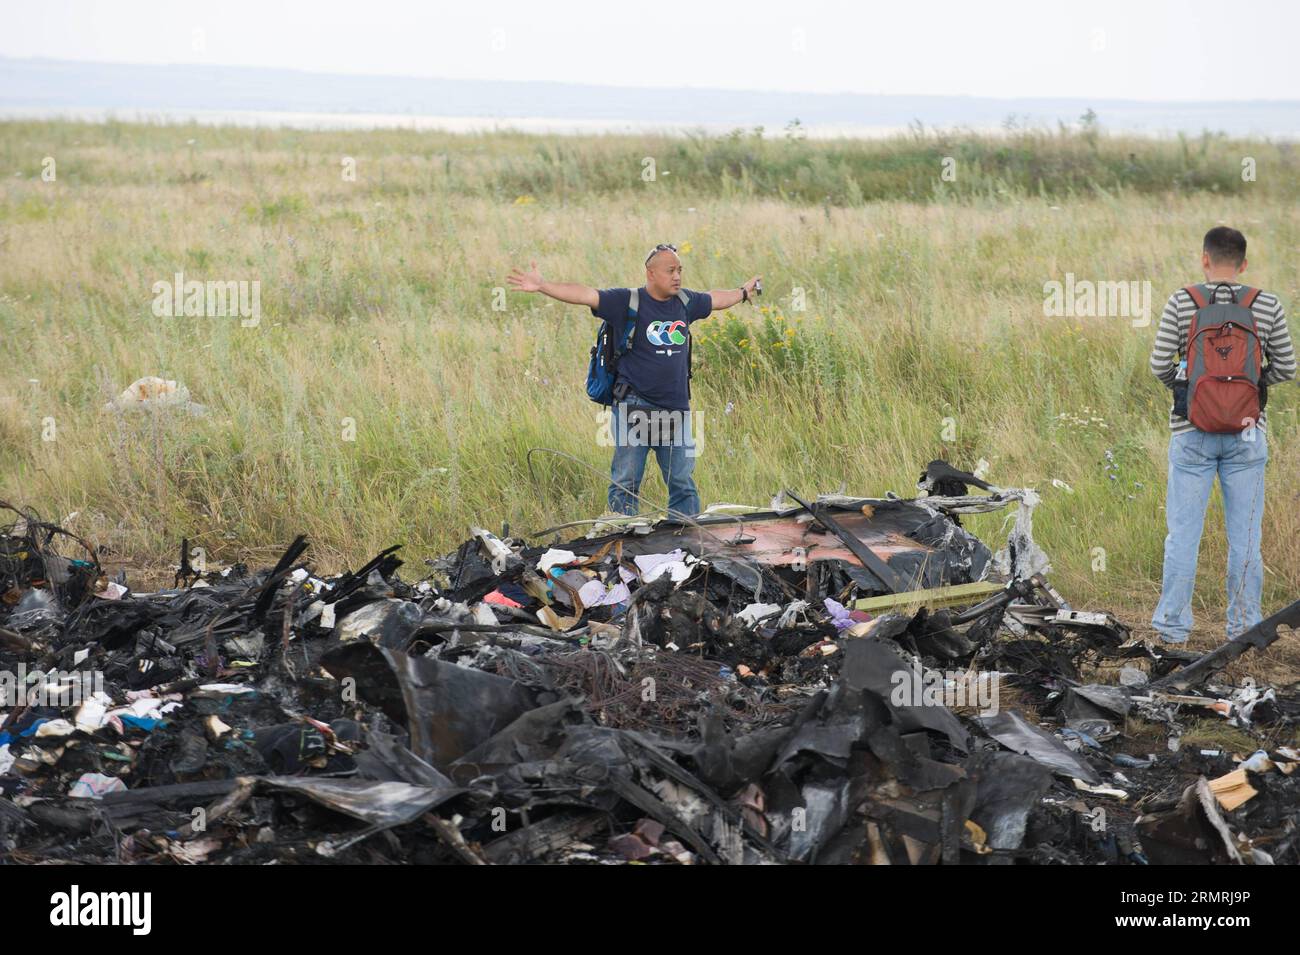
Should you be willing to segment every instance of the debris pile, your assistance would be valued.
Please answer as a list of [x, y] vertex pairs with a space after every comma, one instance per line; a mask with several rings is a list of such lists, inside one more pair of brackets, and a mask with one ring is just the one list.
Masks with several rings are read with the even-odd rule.
[[[767, 509], [720, 508], [685, 523], [624, 519], [549, 530], [523, 540], [477, 528], [455, 553], [429, 562], [415, 583], [402, 580], [396, 546], [339, 577], [317, 576], [298, 537], [271, 569], [197, 567], [184, 540], [173, 587], [145, 594], [106, 574], [91, 543], [2, 502], [17, 518], [0, 533], [0, 859], [16, 862], [229, 863], [717, 863], [994, 864], [1297, 863], [1300, 751], [1274, 743], [1300, 716], [1300, 693], [1221, 681], [1225, 664], [1300, 622], [1299, 602], [1205, 659], [1140, 641], [1109, 614], [1074, 610], [1047, 581], [1048, 560], [1032, 540], [1033, 491], [1002, 489], [933, 461], [912, 499], [779, 495]], [[1257, 751], [1237, 754], [1180, 744], [1187, 719], [1213, 713], [1260, 741]], [[961, 525], [962, 514], [1018, 507], [1008, 546], [996, 554]]]

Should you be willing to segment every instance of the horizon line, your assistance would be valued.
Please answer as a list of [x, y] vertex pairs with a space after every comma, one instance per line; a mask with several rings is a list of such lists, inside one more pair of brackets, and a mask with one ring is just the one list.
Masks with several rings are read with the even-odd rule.
[[1300, 108], [1300, 99], [1164, 99], [1090, 98], [1084, 95], [1042, 96], [988, 95], [962, 93], [895, 93], [851, 91], [816, 91], [743, 87], [695, 86], [687, 84], [642, 86], [545, 79], [506, 79], [367, 72], [343, 73], [278, 65], [271, 66], [223, 63], [201, 63], [182, 61], [155, 63], [132, 61], [71, 59], [45, 56], [16, 56], [0, 52], [0, 62], [66, 64], [70, 65], [154, 69], [207, 69], [280, 72], [305, 76], [446, 82], [500, 85], [538, 85], [601, 90], [631, 90], [641, 92], [664, 92], [681, 91], [831, 98], [849, 97], [1000, 102], [1049, 103], [1069, 103], [1087, 106], [1112, 104], [1125, 105], [1227, 106], [1260, 104], [1272, 106], [1292, 105]]

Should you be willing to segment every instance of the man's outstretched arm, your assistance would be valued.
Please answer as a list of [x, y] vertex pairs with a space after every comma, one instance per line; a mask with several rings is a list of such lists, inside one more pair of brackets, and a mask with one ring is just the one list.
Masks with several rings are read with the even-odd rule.
[[565, 303], [577, 305], [584, 305], [594, 310], [599, 306], [599, 295], [596, 289], [577, 283], [559, 283], [544, 280], [536, 263], [531, 261], [529, 270], [513, 269], [507, 278], [513, 290], [525, 292], [538, 292]]
[[712, 290], [708, 293], [712, 300], [713, 309], [717, 311], [729, 308], [747, 299], [753, 302], [755, 286], [762, 276], [756, 276], [737, 289]]

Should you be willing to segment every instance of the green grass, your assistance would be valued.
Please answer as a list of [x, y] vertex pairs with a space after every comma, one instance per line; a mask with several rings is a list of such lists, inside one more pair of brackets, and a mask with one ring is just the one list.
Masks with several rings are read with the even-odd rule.
[[[933, 456], [970, 469], [983, 457], [992, 482], [1041, 489], [1036, 536], [1054, 558], [1057, 585], [1078, 603], [1150, 610], [1159, 589], [1167, 394], [1145, 370], [1154, 323], [1169, 291], [1198, 277], [1199, 237], [1219, 221], [1240, 226], [1251, 241], [1249, 280], [1297, 300], [1296, 159], [1285, 146], [1210, 138], [1159, 142], [1074, 134], [957, 138], [919, 135], [878, 142], [795, 142], [745, 133], [717, 138], [462, 136], [408, 132], [313, 132], [29, 122], [0, 124], [0, 495], [57, 519], [78, 511], [71, 527], [143, 565], [168, 560], [186, 535], [220, 561], [272, 550], [305, 531], [323, 565], [355, 564], [396, 541], [414, 562], [458, 544], [470, 524], [524, 531], [601, 513], [608, 456], [582, 385], [594, 321], [584, 310], [500, 289], [510, 266], [536, 259], [547, 277], [606, 286], [640, 283], [643, 252], [657, 241], [682, 242], [689, 288], [732, 287], [758, 271], [767, 290], [760, 308], [741, 306], [698, 326], [694, 391], [704, 430], [697, 476], [704, 500], [764, 504], [777, 489], [908, 494]], [[1291, 601], [1300, 572], [1296, 396], [1288, 385], [1270, 395], [1271, 462], [1265, 527], [1266, 607]], [[255, 329], [228, 318], [155, 318], [152, 285], [180, 271], [192, 279], [261, 281], [262, 319]], [[1151, 327], [1134, 328], [1128, 318], [1045, 318], [1044, 282], [1077, 279], [1152, 282]], [[182, 381], [207, 416], [124, 416], [102, 410], [106, 400], [145, 374]], [[1225, 542], [1217, 502], [1208, 516], [1198, 600], [1204, 614], [1221, 615]], [[980, 516], [969, 524], [994, 545], [1004, 536], [1003, 515]], [[1257, 159], [1258, 182], [1241, 181], [1241, 157]], [[42, 157], [57, 159], [57, 181], [40, 180]], [[957, 181], [940, 179], [942, 157], [956, 157]], [[644, 156], [656, 157], [656, 181], [640, 179]], [[356, 182], [343, 178], [343, 157], [356, 158]], [[643, 491], [663, 502], [657, 473]]]

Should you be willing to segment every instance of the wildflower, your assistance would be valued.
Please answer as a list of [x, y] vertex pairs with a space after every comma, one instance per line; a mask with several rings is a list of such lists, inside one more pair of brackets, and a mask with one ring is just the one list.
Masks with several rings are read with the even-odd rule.
[[535, 203], [536, 201], [533, 195], [525, 194], [517, 197], [514, 201], [513, 205], [526, 205]]

